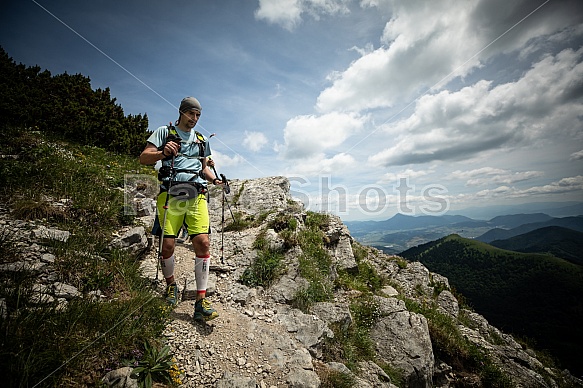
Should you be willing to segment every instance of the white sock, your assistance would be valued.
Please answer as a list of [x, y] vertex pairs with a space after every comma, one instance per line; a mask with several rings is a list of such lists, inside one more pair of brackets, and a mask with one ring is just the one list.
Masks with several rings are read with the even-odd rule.
[[210, 263], [210, 255], [206, 257], [195, 257], [195, 276], [197, 289], [197, 293], [205, 293], [207, 288], [208, 282], [209, 271]]
[[166, 259], [161, 258], [163, 259], [160, 260], [163, 276], [167, 279], [173, 276], [174, 272], [174, 270], [175, 256], [173, 255]]

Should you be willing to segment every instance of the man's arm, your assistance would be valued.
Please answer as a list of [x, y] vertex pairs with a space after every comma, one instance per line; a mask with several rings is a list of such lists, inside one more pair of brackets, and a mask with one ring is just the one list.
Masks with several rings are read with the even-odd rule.
[[142, 152], [139, 158], [141, 164], [148, 165], [154, 165], [157, 161], [162, 160], [171, 155], [177, 155], [179, 145], [174, 142], [167, 142], [161, 152], [153, 143], [149, 143]]
[[212, 170], [207, 166], [206, 165], [202, 171], [204, 178], [210, 183], [216, 184], [220, 184], [220, 178], [216, 177]]
[[139, 159], [140, 163], [146, 165], [150, 165], [154, 164], [158, 161], [166, 158], [168, 156], [164, 154], [164, 150], [160, 151], [153, 144], [149, 143], [145, 148], [140, 155]]

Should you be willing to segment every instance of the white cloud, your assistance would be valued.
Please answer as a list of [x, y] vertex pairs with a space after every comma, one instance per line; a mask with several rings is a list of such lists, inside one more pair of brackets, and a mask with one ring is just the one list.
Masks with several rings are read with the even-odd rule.
[[581, 139], [579, 113], [583, 108], [579, 93], [583, 85], [583, 48], [576, 51], [567, 49], [554, 56], [548, 55], [537, 63], [517, 81], [492, 87], [491, 82], [482, 81], [456, 92], [444, 91], [434, 95], [427, 95], [418, 100], [414, 114], [388, 127], [397, 140], [395, 145], [370, 157], [371, 163], [384, 166], [423, 163], [436, 160], [462, 160], [486, 150], [519, 147], [557, 139]]
[[570, 160], [579, 160], [583, 159], [583, 150], [580, 151], [576, 152], [575, 152], [570, 155]]
[[564, 178], [558, 181], [553, 182], [547, 185], [533, 187], [519, 192], [520, 194], [529, 195], [537, 195], [554, 194], [574, 192], [583, 192], [583, 176], [579, 175], [580, 176], [570, 177]]
[[308, 14], [316, 20], [319, 20], [320, 15], [335, 14], [339, 13], [344, 14], [349, 12], [347, 5], [348, 0], [259, 0], [259, 7], [255, 12], [256, 19], [261, 20], [266, 20], [268, 23], [281, 25], [284, 28], [291, 31], [302, 21], [302, 14]]
[[[357, 111], [381, 107], [392, 107], [396, 102], [425, 90], [461, 65], [474, 54], [479, 43], [478, 35], [466, 33], [472, 29], [469, 25], [469, 15], [475, 5], [471, 2], [462, 3], [456, 2], [456, 13], [450, 12], [452, 6], [451, 1], [432, 2], [429, 7], [426, 3], [408, 2], [392, 2], [391, 8], [393, 12], [391, 20], [386, 24], [381, 42], [383, 46], [362, 56], [343, 72], [336, 75], [333, 84], [318, 96], [317, 108], [323, 112], [334, 110], [353, 110]], [[477, 66], [477, 59], [470, 63]]]
[[472, 200], [481, 200], [501, 198], [505, 199], [522, 198], [532, 198], [535, 196], [545, 196], [559, 194], [580, 193], [583, 189], [583, 176], [575, 176], [573, 177], [564, 178], [546, 185], [532, 187], [524, 189], [520, 189], [510, 186], [505, 185], [490, 189], [481, 190], [473, 195], [459, 195], [458, 199], [462, 198], [466, 201]]
[[466, 186], [482, 186], [496, 184], [511, 184], [519, 182], [526, 181], [531, 179], [540, 177], [544, 175], [542, 172], [536, 171], [526, 171], [524, 172], [515, 172], [513, 173], [509, 172], [502, 174], [489, 177], [484, 177], [467, 180]]
[[285, 175], [290, 176], [317, 176], [322, 175], [337, 174], [354, 169], [356, 162], [351, 155], [344, 153], [340, 153], [335, 155], [330, 158], [326, 158], [322, 152], [321, 154], [317, 154], [294, 163], [293, 167], [289, 167]]
[[268, 142], [267, 138], [262, 132], [245, 131], [244, 135], [243, 145], [247, 148], [253, 152], [259, 152]]
[[458, 170], [448, 174], [447, 179], [457, 179], [466, 181], [466, 186], [477, 186], [498, 185], [503, 184], [510, 185], [514, 183], [525, 181], [543, 176], [544, 173], [537, 171], [523, 171], [513, 172], [509, 170], [489, 167], [480, 168], [468, 171], [462, 171]]
[[213, 150], [212, 159], [215, 161], [217, 169], [221, 169], [224, 167], [228, 167], [241, 165], [245, 161], [241, 156], [237, 154], [232, 157], [217, 151]]
[[481, 167], [481, 168], [465, 171], [457, 170], [450, 173], [445, 179], [454, 179], [465, 180], [473, 178], [477, 176], [503, 174], [507, 173], [507, 170], [497, 168], [489, 167]]
[[406, 169], [396, 173], [388, 173], [384, 174], [379, 182], [381, 184], [398, 182], [400, 178], [406, 178], [411, 180], [428, 175], [435, 172], [432, 170], [420, 170]]
[[346, 114], [334, 112], [320, 116], [309, 115], [296, 117], [288, 121], [284, 130], [284, 139], [285, 145], [276, 147], [285, 159], [298, 159], [313, 156], [321, 153], [326, 150], [339, 146], [352, 135], [360, 131], [365, 123], [366, 118], [355, 114]]
[[279, 24], [286, 29], [291, 30], [300, 22], [302, 11], [300, 5], [300, 0], [281, 0], [277, 1], [265, 0], [259, 0], [259, 7], [255, 12], [255, 17], [260, 20], [265, 20], [270, 23], [275, 24]]

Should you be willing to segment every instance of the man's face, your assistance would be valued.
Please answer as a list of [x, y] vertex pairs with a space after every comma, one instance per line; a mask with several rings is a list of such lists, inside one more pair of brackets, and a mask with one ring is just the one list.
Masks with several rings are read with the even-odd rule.
[[195, 109], [192, 109], [188, 111], [183, 113], [182, 113], [184, 117], [185, 121], [187, 127], [192, 128], [196, 125], [201, 115], [201, 112]]

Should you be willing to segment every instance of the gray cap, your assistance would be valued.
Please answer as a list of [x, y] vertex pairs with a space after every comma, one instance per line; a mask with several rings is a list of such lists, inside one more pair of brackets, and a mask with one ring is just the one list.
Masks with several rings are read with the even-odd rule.
[[189, 111], [193, 109], [198, 110], [200, 113], [202, 110], [202, 108], [199, 102], [196, 98], [192, 97], [187, 97], [182, 100], [180, 105], [179, 112], [184, 113]]

